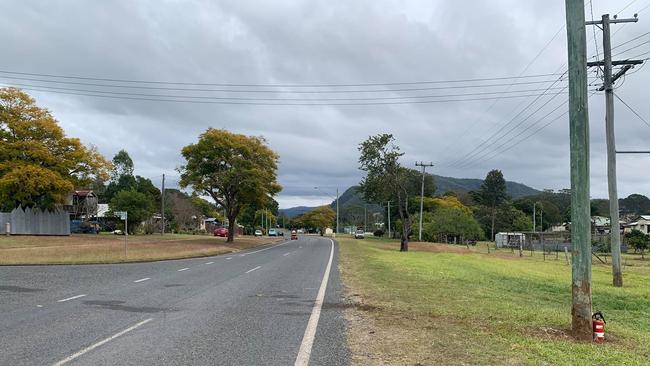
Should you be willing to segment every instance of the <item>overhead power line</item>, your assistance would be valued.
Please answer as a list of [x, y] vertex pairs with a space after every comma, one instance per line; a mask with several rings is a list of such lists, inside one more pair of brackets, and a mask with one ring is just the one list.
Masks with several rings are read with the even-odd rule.
[[195, 88], [160, 87], [148, 86], [124, 85], [78, 82], [68, 81], [57, 81], [41, 79], [1, 76], [0, 79], [21, 80], [45, 83], [51, 83], [71, 85], [78, 85], [109, 88], [140, 89], [141, 90], [164, 90], [173, 91], [216, 92], [239, 93], [256, 93], [287, 94], [330, 94], [353, 93], [375, 93], [400, 92], [455, 89], [499, 87], [514, 85], [526, 85], [547, 84], [547, 80], [528, 81], [524, 82], [506, 83], [498, 83], [471, 85], [453, 85], [429, 87], [413, 88], [381, 89], [364, 89], [342, 90], [273, 90], [251, 89], [217, 89]]
[[[386, 97], [377, 97], [355, 98], [351, 97], [337, 98], [274, 98], [226, 97], [183, 95], [155, 94], [133, 93], [71, 88], [24, 84], [18, 83], [6, 84], [23, 88], [44, 88], [56, 90], [72, 91], [82, 93], [96, 93], [110, 95], [137, 96], [142, 97], [190, 99], [209, 100], [229, 100], [252, 101], [361, 101], [384, 100], [413, 99], [440, 98], [488, 95], [514, 94], [519, 93], [528, 94], [541, 91], [548, 90], [543, 88], [507, 91], [492, 91], [469, 93], [426, 95], [409, 95]], [[561, 87], [551, 88], [554, 89], [564, 89]]]
[[627, 103], [616, 93], [614, 93], [614, 96], [622, 103], [634, 114], [644, 123], [650, 127], [650, 123], [644, 118], [634, 109]]
[[59, 91], [37, 88], [22, 88], [25, 90], [40, 91], [59, 94], [87, 96], [115, 99], [134, 100], [180, 103], [209, 104], [247, 105], [274, 106], [350, 106], [373, 105], [389, 105], [412, 104], [424, 104], [473, 101], [490, 100], [498, 98], [523, 98], [544, 95], [542, 94], [525, 94], [508, 96], [488, 97], [453, 99], [423, 100], [399, 101], [369, 102], [335, 103], [290, 103], [284, 102], [280, 103], [266, 102], [233, 101], [213, 100], [171, 99], [140, 97], [119, 96], [100, 94]]
[[[349, 87], [382, 86], [414, 85], [425, 84], [440, 84], [470, 82], [478, 82], [502, 80], [538, 78], [552, 76], [556, 74], [545, 74], [527, 75], [464, 79], [400, 82], [367, 83], [345, 84], [326, 83], [324, 84], [247, 84], [235, 83], [210, 83], [188, 82], [149, 80], [126, 79], [112, 78], [106, 78], [72, 75], [63, 75], [40, 73], [34, 73], [0, 70], [0, 74], [31, 76], [44, 77], [60, 79], [70, 79], [79, 80], [145, 84], [181, 85], [188, 86], [214, 86], [237, 87], [254, 87], [273, 88], [334, 87]], [[53, 82], [62, 82], [60, 81], [50, 80]]]

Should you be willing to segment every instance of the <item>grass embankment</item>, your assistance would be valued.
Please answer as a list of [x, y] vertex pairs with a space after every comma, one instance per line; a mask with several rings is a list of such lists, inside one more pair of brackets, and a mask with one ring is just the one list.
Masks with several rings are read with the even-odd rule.
[[112, 263], [146, 261], [184, 258], [217, 255], [236, 251], [270, 243], [281, 239], [244, 236], [236, 237], [234, 243], [226, 243], [224, 238], [217, 237], [175, 234], [157, 235], [132, 235], [127, 237], [127, 248], [125, 256], [124, 236], [102, 234], [98, 235], [74, 235], [67, 237], [23, 236], [0, 237], [0, 265], [33, 264], [69, 264]]
[[556, 261], [554, 256], [544, 261], [540, 252], [520, 258], [518, 252], [501, 250], [487, 254], [485, 245], [473, 248], [440, 244], [412, 243], [410, 253], [399, 253], [399, 243], [369, 238], [362, 240], [339, 238], [343, 279], [350, 299], [355, 304], [348, 313], [350, 324], [349, 340], [354, 364], [369, 365], [497, 364], [520, 365], [646, 365], [650, 363], [650, 261], [642, 262], [635, 256], [628, 256], [624, 270], [625, 288], [611, 287], [610, 266], [593, 264], [593, 308], [603, 311], [606, 317], [606, 345], [576, 342], [570, 336], [570, 289], [571, 267], [566, 264], [563, 252]]

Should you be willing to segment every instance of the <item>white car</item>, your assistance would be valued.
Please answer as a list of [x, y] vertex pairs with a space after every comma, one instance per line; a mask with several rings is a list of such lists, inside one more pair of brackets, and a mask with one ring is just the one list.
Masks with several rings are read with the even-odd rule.
[[355, 239], [364, 239], [365, 235], [365, 231], [360, 229], [358, 231], [357, 229], [354, 235]]
[[262, 236], [263, 234], [261, 230], [257, 229], [256, 231], [255, 229], [254, 235], [257, 236]]

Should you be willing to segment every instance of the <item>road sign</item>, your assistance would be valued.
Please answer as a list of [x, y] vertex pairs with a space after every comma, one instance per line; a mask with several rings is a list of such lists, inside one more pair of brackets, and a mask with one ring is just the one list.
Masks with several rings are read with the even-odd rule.
[[127, 220], [128, 214], [128, 212], [124, 211], [117, 211], [113, 213], [115, 214], [115, 215], [120, 217], [121, 220]]

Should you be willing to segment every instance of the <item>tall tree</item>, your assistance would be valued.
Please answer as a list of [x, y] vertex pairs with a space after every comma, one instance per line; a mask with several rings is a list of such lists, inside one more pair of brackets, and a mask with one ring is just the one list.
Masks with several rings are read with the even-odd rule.
[[233, 242], [235, 222], [242, 208], [248, 205], [261, 206], [269, 201], [282, 188], [277, 181], [277, 171], [278, 155], [268, 147], [264, 138], [232, 133], [228, 131], [211, 128], [199, 136], [199, 142], [187, 146], [182, 149], [182, 154], [186, 162], [179, 170], [181, 174], [180, 184], [183, 188], [191, 186], [196, 193], [208, 195], [220, 206], [225, 210], [229, 223], [229, 230], [227, 242]]
[[360, 156], [359, 161], [361, 170], [366, 172], [366, 176], [362, 179], [359, 189], [366, 201], [379, 202], [391, 200], [396, 203], [396, 207], [402, 224], [400, 251], [408, 251], [408, 244], [411, 231], [411, 216], [408, 209], [407, 171], [400, 164], [399, 159], [403, 154], [395, 143], [392, 134], [380, 134], [370, 137], [359, 145]]
[[494, 231], [496, 215], [498, 206], [505, 202], [508, 198], [506, 191], [506, 182], [501, 171], [499, 170], [492, 170], [487, 175], [479, 191], [476, 192], [475, 198], [479, 203], [488, 207], [491, 209], [491, 240], [494, 240]]
[[133, 161], [127, 151], [122, 149], [113, 157], [112, 161], [113, 165], [113, 169], [111, 173], [111, 180], [116, 181], [121, 177], [126, 175], [129, 176], [133, 176], [134, 169], [134, 165]]
[[111, 200], [109, 204], [109, 207], [112, 212], [121, 211], [125, 211], [129, 214], [127, 215], [128, 233], [134, 233], [142, 222], [150, 218], [152, 213], [155, 212], [156, 208], [154, 202], [151, 197], [139, 192], [130, 190], [125, 190], [117, 193]]
[[11, 210], [19, 206], [52, 209], [58, 204], [63, 204], [67, 196], [73, 189], [88, 185], [97, 178], [107, 179], [110, 165], [93, 147], [86, 147], [76, 138], [67, 137], [55, 118], [45, 109], [38, 107], [30, 96], [16, 88], [0, 88], [0, 210]]

